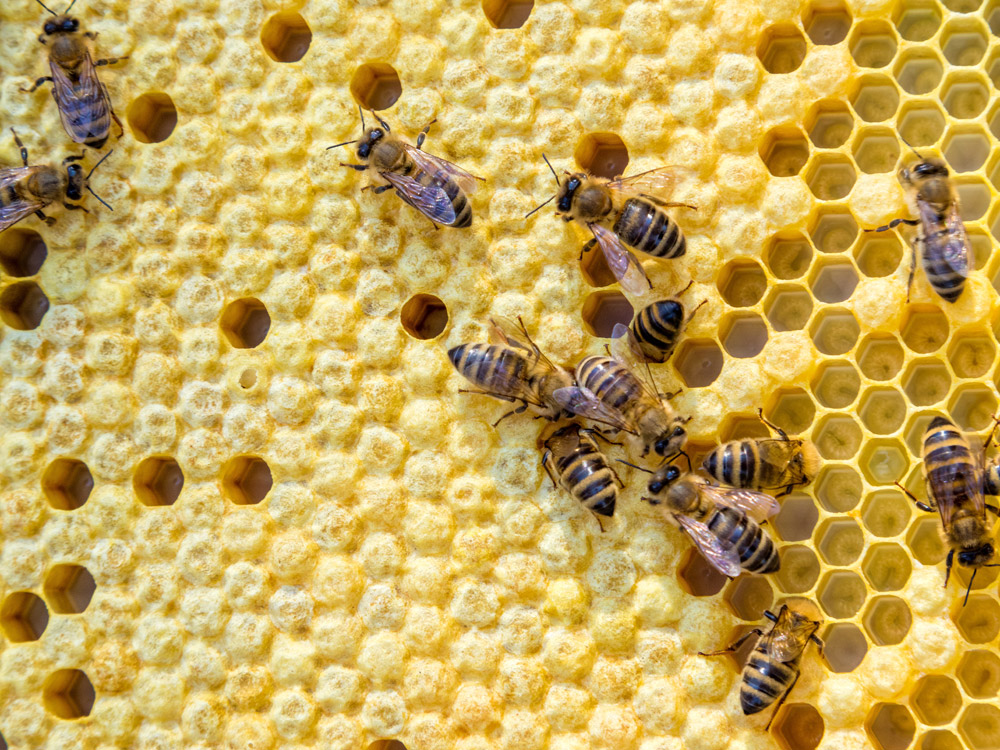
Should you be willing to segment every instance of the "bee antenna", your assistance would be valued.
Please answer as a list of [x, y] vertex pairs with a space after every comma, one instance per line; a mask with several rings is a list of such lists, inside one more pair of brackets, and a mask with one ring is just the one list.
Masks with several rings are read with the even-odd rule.
[[366, 128], [362, 105], [359, 104], [359, 111], [361, 118], [363, 132]]
[[974, 568], [972, 573], [964, 600], [963, 601], [963, 607], [966, 606], [971, 590], [972, 585], [977, 572], [978, 572], [978, 568]]
[[371, 114], [374, 116], [379, 123], [387, 132], [391, 132], [391, 129], [388, 123], [379, 116], [375, 110], [370, 109]]
[[622, 459], [615, 459], [615, 460], [628, 466], [635, 469], [651, 474], [655, 473], [653, 471], [626, 461]]
[[900, 139], [919, 159], [923, 160], [924, 158], [902, 135], [901, 133], [898, 133]]
[[73, 0], [70, 4], [66, 9], [63, 14], [64, 15], [68, 15], [77, 0]]
[[524, 218], [527, 218], [538, 211], [557, 197], [554, 195], [542, 203], [526, 214]]
[[113, 153], [114, 149], [107, 152], [94, 166], [87, 175], [84, 181], [84, 184], [87, 190], [104, 206], [110, 211], [114, 209], [89, 186], [89, 181], [90, 177], [101, 163], [102, 163]]
[[59, 15], [56, 13], [48, 7], [40, 0], [36, 0], [36, 2], [48, 12], [54, 16], [55, 16]]
[[86, 180], [89, 180], [90, 177], [94, 172], [114, 151], [114, 149], [110, 150], [95, 164], [87, 175]]
[[556, 181], [558, 186], [561, 186], [561, 183], [556, 172], [549, 161], [544, 153], [542, 155], [545, 162], [549, 168], [553, 175]]
[[330, 146], [325, 150], [329, 150], [347, 145], [353, 144], [359, 142], [355, 139]]

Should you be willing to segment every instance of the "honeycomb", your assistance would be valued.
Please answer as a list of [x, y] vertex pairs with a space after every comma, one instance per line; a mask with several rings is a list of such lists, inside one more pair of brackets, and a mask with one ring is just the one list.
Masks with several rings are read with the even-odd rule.
[[[997, 748], [1000, 735], [1000, 613], [995, 568], [982, 570], [963, 609], [964, 569], [946, 591], [937, 517], [917, 511], [892, 482], [921, 493], [919, 437], [932, 414], [949, 414], [964, 430], [984, 434], [996, 409], [1000, 214], [992, 198], [999, 187], [1000, 4], [995, 0], [642, 1], [394, 0], [86, 0], [74, 7], [100, 56], [130, 56], [100, 71], [127, 131], [91, 183], [115, 210], [52, 211], [52, 229], [32, 217], [0, 235], [0, 732], [6, 748], [322, 748], [326, 750], [752, 750]], [[765, 433], [754, 412], [815, 442], [826, 464], [814, 483], [787, 496], [771, 526], [783, 560], [777, 575], [723, 580], [639, 498], [643, 477], [633, 471], [607, 531], [544, 476], [535, 443], [541, 424], [517, 416], [492, 429], [505, 404], [456, 392], [464, 383], [445, 357], [448, 346], [486, 339], [485, 318], [521, 315], [545, 352], [564, 364], [601, 350], [612, 327], [648, 300], [626, 299], [596, 252], [577, 263], [584, 232], [530, 209], [554, 191], [542, 152], [561, 168], [611, 175], [671, 164], [686, 168], [676, 194], [697, 209], [672, 211], [689, 239], [685, 258], [645, 264], [658, 294], [705, 301], [671, 361], [654, 372], [689, 423], [694, 460], [720, 441]], [[409, 138], [436, 117], [425, 147], [488, 179], [473, 198], [473, 227], [439, 231], [391, 195], [375, 196], [328, 146], [359, 135], [358, 104], [377, 110]], [[956, 305], [936, 298], [919, 269], [908, 306], [909, 235], [861, 232], [907, 214], [895, 171], [908, 145], [945, 158], [954, 173], [977, 267]], [[756, 626], [787, 595], [809, 595], [823, 608], [825, 651], [807, 650], [801, 678], [768, 734], [765, 714], [744, 718], [738, 705], [739, 660], [698, 657]], [[0, 161], [20, 163], [7, 127], [15, 125], [36, 163], [80, 152], [67, 141], [49, 92], [19, 93], [44, 70], [43, 11], [33, 0], [6, 0], [0, 8]]]

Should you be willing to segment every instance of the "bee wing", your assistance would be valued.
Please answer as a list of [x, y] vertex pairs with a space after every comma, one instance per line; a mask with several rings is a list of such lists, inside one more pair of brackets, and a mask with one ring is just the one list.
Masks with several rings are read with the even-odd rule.
[[975, 464], [970, 472], [963, 465], [952, 464], [952, 471], [945, 481], [935, 482], [933, 495], [942, 523], [942, 529], [950, 529], [953, 515], [960, 505], [971, 511], [979, 518], [986, 519], [985, 497], [983, 491], [983, 471]]
[[731, 578], [737, 577], [741, 571], [739, 555], [735, 547], [724, 547], [720, 541], [708, 528], [705, 524], [680, 514], [675, 514], [674, 518], [682, 529], [689, 535], [699, 551], [712, 566], [721, 573]]
[[455, 181], [465, 193], [470, 194], [475, 191], [478, 181], [484, 181], [484, 178], [473, 175], [454, 164], [442, 158], [434, 156], [423, 151], [410, 144], [404, 144], [403, 148], [416, 163], [420, 169], [432, 176], [439, 178], [445, 176]]
[[681, 168], [668, 166], [664, 166], [627, 177], [618, 177], [608, 182], [607, 187], [611, 190], [632, 195], [644, 194], [654, 197], [659, 197], [669, 193], [677, 178], [677, 173]]
[[771, 496], [761, 492], [751, 490], [727, 488], [707, 484], [702, 486], [701, 491], [711, 497], [716, 503], [742, 510], [759, 523], [776, 514], [780, 509], [780, 504]]
[[436, 184], [424, 185], [408, 176], [386, 171], [379, 174], [394, 187], [401, 198], [433, 221], [446, 225], [452, 224], [456, 219], [455, 211], [451, 201], [444, 189]]
[[593, 392], [586, 388], [576, 386], [557, 389], [553, 392], [553, 398], [563, 407], [575, 415], [610, 425], [617, 429], [635, 434], [635, 429], [619, 412], [608, 407], [599, 400]]
[[55, 64], [50, 65], [53, 82], [53, 93], [64, 128], [74, 142], [81, 143], [106, 136], [110, 128], [110, 107], [106, 90], [98, 77], [97, 72], [88, 52], [79, 70], [79, 76], [75, 81], [70, 78], [63, 67]]
[[620, 240], [615, 233], [598, 224], [588, 224], [603, 252], [609, 268], [624, 290], [640, 296], [651, 288], [651, 284], [642, 267], [636, 258]]
[[[965, 278], [969, 276], [969, 270], [971, 251], [970, 245], [964, 224], [959, 214], [957, 202], [952, 202], [945, 219], [947, 231], [947, 240], [943, 249], [943, 255], [951, 270]], [[921, 206], [921, 214], [925, 210]]]
[[815, 624], [809, 620], [803, 621], [797, 620], [789, 616], [780, 617], [767, 635], [767, 652], [781, 662], [788, 662], [797, 658], [802, 652], [815, 629]]
[[[45, 204], [38, 200], [26, 199], [18, 195], [17, 199], [11, 202], [0, 205], [0, 231], [3, 231], [35, 211], [44, 208]], [[6, 168], [0, 168], [0, 195], [4, 194], [10, 188], [29, 175], [34, 167]]]
[[642, 351], [638, 341], [631, 329], [620, 323], [616, 323], [612, 331], [612, 340], [610, 346], [613, 357], [620, 362], [628, 364], [630, 368], [635, 369], [643, 368], [649, 360]]
[[579, 430], [578, 429], [564, 429], [560, 430], [555, 433], [545, 441], [545, 446], [556, 456], [565, 456], [570, 454], [579, 447], [580, 441]]

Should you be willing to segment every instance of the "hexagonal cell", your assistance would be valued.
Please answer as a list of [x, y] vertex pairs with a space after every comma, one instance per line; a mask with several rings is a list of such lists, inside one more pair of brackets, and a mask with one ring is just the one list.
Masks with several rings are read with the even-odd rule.
[[720, 442], [724, 443], [737, 440], [761, 438], [770, 436], [770, 431], [756, 416], [752, 417], [736, 415], [729, 415], [724, 419], [719, 431]]
[[915, 305], [908, 308], [901, 325], [902, 342], [913, 351], [919, 354], [925, 354], [937, 351], [947, 339], [949, 334], [949, 325], [946, 317], [938, 307], [925, 305]]
[[850, 192], [856, 180], [856, 175], [853, 165], [847, 157], [836, 154], [818, 154], [813, 160], [808, 169], [805, 176], [806, 183], [815, 196], [821, 200], [838, 200], [847, 196]]
[[0, 626], [8, 640], [14, 643], [28, 642], [38, 640], [46, 629], [49, 619], [48, 611], [43, 600], [33, 593], [24, 591], [10, 593], [0, 606]]
[[825, 728], [824, 720], [815, 707], [809, 704], [801, 703], [788, 703], [779, 708], [779, 713], [774, 720], [773, 733], [779, 745], [785, 750], [815, 750], [823, 739]]
[[995, 35], [1000, 35], [1000, 4], [994, 0], [989, 3], [983, 14], [991, 31]]
[[949, 21], [943, 30], [940, 43], [943, 54], [950, 64], [957, 66], [973, 66], [978, 64], [985, 55], [989, 43], [987, 30], [981, 21], [975, 18], [959, 18]]
[[845, 415], [827, 415], [817, 426], [814, 431], [814, 442], [820, 455], [829, 460], [846, 460], [851, 458], [858, 452], [863, 436], [860, 428], [851, 416]]
[[957, 426], [967, 432], [975, 432], [983, 430], [993, 425], [992, 415], [997, 413], [997, 400], [992, 391], [985, 386], [974, 384], [970, 384], [956, 390], [951, 398], [948, 410]]
[[1000, 106], [995, 106], [988, 119], [988, 126], [992, 134], [996, 137], [1000, 138]]
[[608, 132], [590, 133], [583, 136], [574, 153], [575, 159], [582, 169], [595, 176], [611, 179], [623, 174], [629, 162], [629, 155], [626, 145], [617, 134]]
[[790, 73], [798, 69], [802, 63], [806, 53], [806, 44], [805, 37], [796, 25], [788, 23], [780, 23], [767, 28], [761, 35], [756, 48], [756, 53], [764, 67], [769, 73], [778, 74]]
[[876, 485], [888, 485], [903, 478], [909, 466], [909, 460], [903, 447], [897, 440], [873, 439], [865, 442], [859, 463], [861, 469], [869, 483]]
[[949, 731], [945, 730], [929, 730], [922, 735], [918, 744], [919, 750], [964, 750], [961, 741], [953, 734]]
[[835, 207], [831, 208], [824, 207], [820, 209], [816, 217], [811, 223], [810, 235], [814, 245], [820, 252], [829, 253], [841, 252], [851, 247], [859, 232], [858, 226], [852, 214], [847, 210]]
[[943, 5], [950, 10], [956, 13], [969, 13], [973, 12], [979, 8], [983, 0], [943, 0]]
[[804, 135], [799, 128], [790, 126], [781, 126], [768, 131], [760, 142], [758, 153], [771, 174], [775, 176], [792, 176], [799, 173], [809, 158], [809, 148]]
[[890, 119], [896, 112], [899, 105], [899, 93], [892, 79], [887, 76], [876, 74], [869, 74], [861, 77], [849, 98], [855, 112], [861, 120], [868, 122], [880, 122]]
[[817, 148], [838, 148], [847, 142], [853, 129], [854, 119], [846, 104], [839, 100], [829, 99], [820, 101], [812, 106], [806, 116], [806, 129], [810, 139]]
[[951, 378], [945, 366], [938, 359], [922, 359], [911, 362], [903, 376], [902, 384], [908, 399], [913, 406], [928, 406], [937, 403], [946, 398], [951, 386]]
[[85, 504], [94, 486], [93, 478], [86, 464], [76, 459], [61, 458], [53, 461], [44, 471], [41, 480], [41, 484], [44, 495], [52, 507], [63, 510], [75, 510]]
[[831, 671], [837, 673], [848, 673], [853, 671], [861, 664], [868, 650], [868, 642], [861, 630], [854, 623], [833, 623], [826, 631], [823, 636], [825, 647], [823, 655]]
[[673, 359], [673, 366], [684, 382], [687, 387], [703, 387], [709, 385], [716, 380], [721, 372], [724, 360], [724, 355], [716, 343], [710, 339], [690, 339], [682, 341]]
[[969, 241], [972, 248], [972, 267], [976, 270], [983, 270], [992, 257], [993, 247], [993, 239], [976, 227], [966, 227]]
[[807, 238], [798, 232], [780, 233], [772, 237], [765, 246], [762, 255], [764, 261], [776, 278], [786, 280], [799, 278], [807, 271], [813, 256], [813, 250]]
[[169, 95], [163, 92], [148, 92], [134, 99], [126, 111], [126, 118], [135, 139], [142, 143], [150, 144], [164, 142], [170, 136], [175, 129], [178, 121], [178, 115], [176, 107]]
[[718, 593], [724, 586], [728, 579], [714, 568], [696, 549], [691, 549], [685, 554], [684, 559], [678, 569], [678, 576], [681, 586], [690, 594], [694, 596], [712, 596]]
[[900, 36], [904, 39], [910, 41], [925, 41], [934, 36], [942, 21], [942, 16], [936, 5], [925, 0], [909, 0], [899, 5], [894, 12], [893, 19]]
[[918, 562], [925, 565], [936, 565], [944, 560], [947, 550], [941, 536], [940, 522], [937, 515], [926, 514], [914, 522], [907, 536], [907, 545]]
[[823, 523], [818, 532], [819, 541], [817, 547], [821, 555], [830, 565], [841, 566], [846, 566], [852, 563], [859, 557], [864, 546], [864, 534], [855, 519], [847, 518], [840, 519], [830, 519]]
[[879, 703], [874, 706], [866, 720], [866, 729], [878, 750], [905, 750], [911, 743], [915, 734], [916, 726], [913, 718], [909, 711], [902, 705], [886, 703]]
[[896, 234], [877, 234], [867, 233], [862, 235], [855, 251], [855, 258], [859, 271], [869, 278], [879, 278], [887, 276], [896, 271], [903, 256], [903, 244]]
[[22, 281], [7, 286], [0, 294], [0, 320], [11, 328], [18, 330], [33, 330], [37, 328], [50, 306], [49, 300], [38, 284], [33, 281]]
[[14, 226], [0, 233], [0, 264], [7, 275], [14, 277], [26, 277], [33, 276], [38, 273], [47, 256], [47, 246], [38, 233], [33, 230]]
[[73, 720], [88, 716], [92, 709], [95, 699], [94, 688], [84, 672], [76, 669], [62, 669], [55, 672], [46, 679], [43, 688], [43, 701], [46, 709], [60, 719]]
[[958, 724], [959, 732], [966, 741], [970, 750], [995, 750], [999, 747], [998, 740], [1000, 736], [1000, 708], [990, 704], [979, 703], [969, 705], [963, 712]]
[[724, 300], [730, 305], [736, 307], [747, 307], [755, 305], [762, 297], [767, 287], [767, 280], [762, 268], [756, 261], [748, 259], [736, 259], [726, 264], [719, 273], [717, 277], [717, 286]]
[[951, 678], [943, 675], [926, 675], [919, 680], [911, 697], [911, 705], [918, 718], [923, 724], [932, 725], [942, 725], [950, 723], [962, 707], [963, 700], [956, 684]]
[[[904, 532], [910, 520], [912, 513], [912, 502], [897, 490], [878, 490], [869, 495], [862, 510], [862, 520], [869, 532], [878, 537], [895, 537]], [[877, 549], [877, 545], [871, 549]]]
[[1000, 632], [1000, 604], [992, 596], [985, 594], [971, 594], [966, 606], [958, 608], [952, 612], [952, 618], [961, 635], [967, 642], [977, 644], [992, 642]]
[[901, 393], [892, 388], [870, 388], [864, 395], [860, 404], [859, 415], [862, 421], [871, 432], [881, 435], [886, 435], [894, 433], [901, 427], [906, 414], [906, 405]]
[[253, 348], [259, 346], [265, 339], [269, 330], [271, 320], [264, 304], [256, 298], [241, 298], [229, 304], [224, 311], [220, 319], [220, 326], [230, 344], [236, 348]]
[[996, 348], [992, 340], [987, 336], [979, 335], [974, 331], [959, 330], [956, 334], [948, 351], [948, 358], [956, 375], [961, 378], [979, 378], [985, 376], [992, 366], [996, 358]]
[[866, 595], [866, 590], [864, 582], [856, 573], [849, 571], [834, 571], [825, 575], [818, 588], [818, 600], [824, 611], [831, 617], [837, 619], [847, 619], [853, 617], [861, 608], [864, 603]]
[[448, 312], [445, 303], [434, 295], [426, 294], [416, 294], [403, 305], [400, 314], [401, 325], [408, 334], [416, 339], [425, 340], [436, 338], [446, 329], [448, 321]]
[[863, 340], [856, 354], [857, 360], [862, 373], [868, 378], [879, 381], [892, 380], [902, 367], [905, 355], [901, 346], [895, 337], [882, 334], [871, 334]]
[[966, 693], [972, 698], [984, 700], [996, 697], [1000, 689], [1000, 656], [991, 651], [977, 649], [968, 651], [964, 654], [957, 670], [957, 675]]
[[908, 143], [916, 148], [934, 145], [944, 132], [946, 121], [944, 116], [937, 104], [927, 101], [909, 102], [903, 106], [900, 115], [897, 119], [897, 126], [900, 136]]
[[851, 263], [843, 261], [820, 262], [810, 276], [810, 286], [816, 299], [828, 303], [836, 303], [848, 300], [858, 284], [858, 275]]
[[387, 63], [381, 62], [365, 63], [358, 67], [351, 79], [350, 90], [355, 101], [364, 108], [372, 110], [383, 110], [392, 106], [399, 98], [402, 92], [401, 82], [395, 69]]
[[804, 11], [802, 15], [802, 25], [807, 34], [815, 45], [836, 45], [845, 39], [853, 21], [852, 15], [844, 3], [839, 0], [823, 0], [819, 2], [811, 2]]
[[626, 297], [618, 291], [598, 291], [590, 294], [585, 300], [581, 312], [582, 321], [585, 330], [592, 335], [604, 338], [610, 338], [615, 325], [619, 323], [626, 326], [630, 324], [634, 315], [634, 309]]
[[727, 315], [723, 320], [720, 330], [720, 336], [724, 349], [732, 356], [738, 358], [752, 358], [762, 351], [768, 340], [767, 326], [759, 315], [753, 314], [746, 315]]
[[914, 457], [921, 458], [924, 435], [932, 419], [937, 416], [943, 416], [943, 414], [928, 412], [923, 412], [913, 417], [910, 421], [905, 433], [905, 441], [908, 449]]
[[989, 85], [983, 76], [969, 72], [959, 72], [947, 76], [942, 87], [942, 102], [946, 111], [954, 117], [960, 119], [973, 119], [983, 112], [989, 102]]
[[984, 181], [973, 177], [955, 178], [954, 185], [958, 198], [961, 219], [966, 222], [975, 221], [983, 217], [990, 208], [992, 199], [989, 187]]
[[897, 52], [897, 40], [894, 28], [884, 20], [867, 20], [857, 24], [851, 33], [849, 44], [852, 56], [859, 67], [878, 68], [884, 67], [891, 62]]
[[996, 88], [1000, 88], [1000, 52], [994, 51], [988, 60], [985, 65], [985, 69], [995, 89]]
[[856, 370], [850, 362], [841, 360], [824, 362], [818, 368], [811, 384], [811, 388], [819, 403], [827, 408], [840, 409], [847, 407], [856, 400], [860, 387], [860, 379]]
[[777, 332], [804, 329], [812, 313], [813, 305], [812, 298], [806, 289], [797, 285], [783, 285], [772, 288], [764, 304], [764, 311], [773, 329]]
[[816, 494], [817, 498], [826, 510], [836, 513], [845, 513], [857, 506], [860, 501], [862, 492], [862, 481], [856, 471], [848, 466], [828, 465], [821, 471], [816, 483]]
[[276, 62], [290, 63], [300, 61], [309, 48], [312, 40], [312, 33], [305, 19], [298, 13], [291, 11], [284, 11], [272, 15], [262, 26], [260, 38], [266, 53]]
[[483, 11], [494, 28], [501, 29], [513, 29], [520, 28], [525, 24], [533, 9], [534, 0], [483, 0], [482, 5]]
[[912, 616], [906, 603], [900, 598], [893, 596], [880, 596], [873, 599], [866, 609], [863, 619], [863, 624], [873, 643], [879, 646], [895, 645], [901, 643], [909, 631], [912, 624]]
[[134, 489], [138, 498], [144, 505], [151, 506], [173, 505], [180, 493], [184, 483], [183, 474], [176, 460], [171, 457], [161, 456], [154, 456], [146, 459], [140, 463], [136, 470], [133, 480]]
[[952, 128], [945, 139], [942, 150], [949, 167], [956, 172], [971, 172], [980, 169], [991, 153], [991, 147], [987, 134], [979, 127], [971, 127]]
[[891, 172], [895, 170], [901, 150], [897, 136], [890, 128], [876, 127], [863, 127], [854, 139], [852, 149], [855, 161], [861, 171], [869, 174]]
[[803, 494], [793, 493], [782, 500], [780, 513], [768, 520], [782, 541], [789, 542], [804, 541], [810, 539], [819, 516], [818, 509], [812, 497]]
[[862, 564], [862, 572], [875, 590], [880, 592], [900, 590], [904, 587], [912, 572], [912, 565], [908, 554], [900, 545], [892, 543], [874, 544], [869, 549]]
[[930, 93], [939, 85], [943, 77], [944, 71], [937, 54], [930, 50], [917, 48], [908, 50], [901, 56], [895, 67], [895, 77], [901, 88], [908, 93], [919, 96]]
[[377, 740], [368, 745], [367, 750], [407, 750], [406, 746], [399, 740], [390, 740], [385, 739], [381, 740]]
[[814, 420], [816, 411], [813, 401], [805, 390], [798, 388], [784, 388], [776, 391], [768, 400], [763, 410], [764, 414], [769, 421], [791, 434], [799, 434], [805, 432]]
[[581, 254], [580, 267], [584, 279], [589, 285], [600, 288], [610, 286], [618, 281], [609, 267], [604, 253], [598, 250], [595, 243], [586, 243]]
[[841, 355], [851, 351], [861, 331], [856, 320], [851, 312], [843, 308], [828, 308], [820, 311], [810, 327], [811, 338], [819, 351], [824, 354], [831, 355]]
[[782, 591], [787, 594], [802, 594], [813, 588], [820, 574], [820, 564], [814, 552], [808, 547], [801, 545], [791, 545], [780, 548], [779, 552], [781, 563], [780, 569], [774, 574], [774, 579]]
[[52, 611], [58, 614], [80, 614], [86, 610], [92, 598], [96, 588], [95, 582], [89, 571], [83, 566], [72, 564], [60, 564], [52, 567], [46, 575], [43, 588], [46, 599]]
[[[963, 591], [967, 591], [986, 590], [990, 588], [1000, 574], [995, 566], [983, 567], [976, 570], [960, 566], [955, 566], [952, 571], [952, 579], [954, 579], [958, 588]], [[976, 574], [973, 581], [973, 573]]]
[[254, 505], [263, 501], [270, 491], [273, 485], [273, 478], [268, 464], [258, 456], [239, 456], [228, 461], [223, 473], [222, 483], [224, 495], [232, 502], [237, 505]]
[[734, 614], [741, 619], [756, 622], [763, 618], [763, 612], [769, 608], [773, 602], [773, 592], [770, 584], [765, 576], [757, 575], [742, 575], [727, 584], [723, 599]]

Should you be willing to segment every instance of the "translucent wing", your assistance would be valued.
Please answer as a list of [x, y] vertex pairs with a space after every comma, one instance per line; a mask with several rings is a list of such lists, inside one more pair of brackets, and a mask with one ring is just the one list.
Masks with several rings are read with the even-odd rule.
[[641, 295], [653, 287], [641, 265], [635, 257], [613, 232], [597, 224], [588, 224], [603, 252], [609, 268], [624, 290], [636, 295]]
[[951, 270], [963, 277], [968, 278], [971, 253], [971, 248], [963, 221], [960, 216], [957, 202], [952, 202], [945, 219], [945, 224], [947, 229], [946, 240], [943, 250], [944, 258]]
[[391, 172], [380, 172], [380, 175], [394, 187], [401, 198], [433, 221], [446, 225], [452, 224], [456, 219], [456, 213], [451, 201], [444, 189], [438, 184], [425, 185], [409, 177]]
[[698, 550], [713, 567], [724, 575], [733, 578], [739, 575], [741, 570], [739, 555], [735, 547], [724, 547], [720, 540], [712, 534], [705, 524], [680, 514], [674, 514], [674, 518], [680, 526], [691, 538]]
[[955, 463], [935, 470], [934, 483], [928, 482], [928, 487], [941, 518], [943, 528], [949, 529], [954, 513], [959, 507], [963, 507], [978, 517], [986, 519], [985, 498], [983, 492], [982, 470], [974, 465]]
[[569, 455], [577, 449], [580, 443], [579, 427], [574, 424], [559, 430], [545, 441], [545, 445], [555, 456], [560, 457]]
[[[0, 232], [6, 229], [37, 210], [44, 208], [45, 204], [35, 199], [25, 199], [19, 196], [11, 202], [0, 205]], [[8, 193], [9, 189], [28, 176], [35, 167], [0, 168], [0, 196]]]
[[766, 651], [781, 662], [788, 662], [794, 660], [801, 654], [807, 643], [810, 636], [815, 632], [816, 626], [812, 620], [792, 617], [790, 611], [786, 609], [779, 617], [778, 621], [766, 636], [767, 642]]
[[619, 177], [610, 181], [607, 186], [609, 189], [633, 195], [643, 194], [658, 197], [668, 194], [676, 181], [678, 168], [668, 166], [664, 166], [627, 177]]
[[111, 122], [109, 101], [105, 88], [98, 78], [95, 66], [87, 53], [76, 80], [72, 80], [67, 74], [64, 68], [56, 64], [50, 64], [53, 82], [53, 94], [65, 129], [75, 143], [83, 143], [107, 137]]
[[455, 164], [444, 159], [427, 153], [409, 144], [404, 144], [403, 147], [410, 157], [416, 162], [420, 169], [434, 177], [446, 176], [454, 180], [465, 193], [470, 194], [475, 191], [478, 181], [483, 181], [484, 178], [472, 175]]
[[614, 358], [634, 368], [644, 367], [648, 360], [642, 351], [638, 341], [630, 328], [620, 323], [616, 323], [612, 331], [612, 339], [610, 348]]
[[635, 429], [619, 412], [608, 407], [599, 400], [593, 392], [586, 388], [576, 386], [557, 389], [553, 393], [553, 398], [563, 407], [575, 415], [610, 425], [617, 429], [635, 434]]
[[709, 496], [718, 504], [740, 509], [759, 523], [776, 514], [780, 509], [780, 504], [771, 496], [761, 492], [751, 490], [727, 488], [707, 484], [702, 486], [701, 491]]

